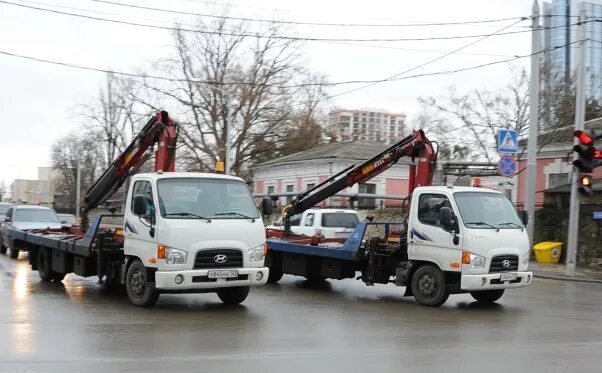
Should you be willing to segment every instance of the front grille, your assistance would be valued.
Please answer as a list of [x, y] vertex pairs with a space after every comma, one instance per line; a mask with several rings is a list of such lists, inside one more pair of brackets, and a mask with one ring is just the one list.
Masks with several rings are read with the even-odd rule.
[[[208, 276], [193, 276], [192, 278], [192, 282], [194, 283], [213, 282], [217, 282], [217, 278], [208, 278]], [[235, 281], [248, 280], [249, 276], [249, 275], [246, 274], [242, 275], [239, 274], [236, 278], [228, 278], [224, 279], [228, 282], [229, 281]]]
[[[196, 255], [194, 265], [194, 269], [230, 268], [237, 268], [243, 266], [242, 252], [240, 250], [232, 249], [216, 249], [214, 250], [200, 250]], [[221, 263], [216, 262], [215, 259], [219, 255], [223, 255], [227, 258], [225, 262]]]
[[[491, 263], [489, 273], [496, 272], [514, 271], [518, 270], [518, 256], [514, 255], [498, 255], [493, 257]], [[508, 267], [503, 266], [504, 260], [508, 260], [510, 264]]]

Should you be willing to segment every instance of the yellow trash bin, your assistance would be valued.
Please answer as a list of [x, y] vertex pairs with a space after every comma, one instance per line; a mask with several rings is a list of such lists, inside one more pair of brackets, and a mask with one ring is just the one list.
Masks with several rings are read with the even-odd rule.
[[542, 263], [558, 263], [561, 255], [562, 246], [562, 242], [543, 241], [533, 246], [537, 262]]

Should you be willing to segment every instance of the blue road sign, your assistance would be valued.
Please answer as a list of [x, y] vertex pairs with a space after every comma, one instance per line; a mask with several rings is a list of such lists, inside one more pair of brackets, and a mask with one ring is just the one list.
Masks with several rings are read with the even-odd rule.
[[602, 211], [594, 211], [593, 214], [593, 219], [596, 220], [602, 220]]
[[518, 151], [517, 131], [513, 130], [501, 129], [498, 132], [498, 153], [517, 153]]
[[517, 170], [518, 166], [518, 165], [516, 161], [513, 156], [509, 155], [504, 155], [500, 160], [498, 164], [498, 168], [499, 170], [501, 175], [506, 177], [510, 177], [514, 176]]

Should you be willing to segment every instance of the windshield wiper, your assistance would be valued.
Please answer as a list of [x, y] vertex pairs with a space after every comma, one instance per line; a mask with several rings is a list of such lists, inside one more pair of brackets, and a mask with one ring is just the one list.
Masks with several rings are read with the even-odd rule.
[[480, 221], [478, 222], [469, 222], [465, 223], [466, 225], [470, 224], [475, 225], [484, 225], [489, 227], [493, 229], [496, 229], [496, 231], [500, 231], [498, 230], [500, 229], [490, 224], [485, 222]]
[[178, 212], [176, 213], [166, 213], [165, 216], [180, 216], [195, 217], [199, 219], [203, 219], [207, 221], [209, 224], [211, 221], [211, 219], [195, 214], [187, 212]]
[[499, 223], [500, 226], [505, 225], [512, 225], [520, 229], [521, 229], [522, 232], [523, 228], [523, 227], [515, 223], [511, 222], [505, 222], [503, 223]]
[[215, 216], [234, 215], [240, 216], [247, 219], [251, 219], [253, 223], [256, 219], [256, 218], [243, 214], [244, 213], [235, 212], [231, 211], [233, 212], [228, 212], [218, 213], [212, 214]]

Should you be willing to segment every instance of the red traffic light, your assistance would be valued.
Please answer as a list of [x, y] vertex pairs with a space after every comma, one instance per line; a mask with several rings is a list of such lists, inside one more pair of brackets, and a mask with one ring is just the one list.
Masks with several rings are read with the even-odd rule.
[[593, 144], [594, 139], [586, 132], [584, 131], [578, 130], [574, 132], [574, 136], [578, 138], [582, 145], [589, 145]]
[[602, 159], [602, 151], [600, 149], [594, 148], [593, 153], [593, 158], [596, 159]]

